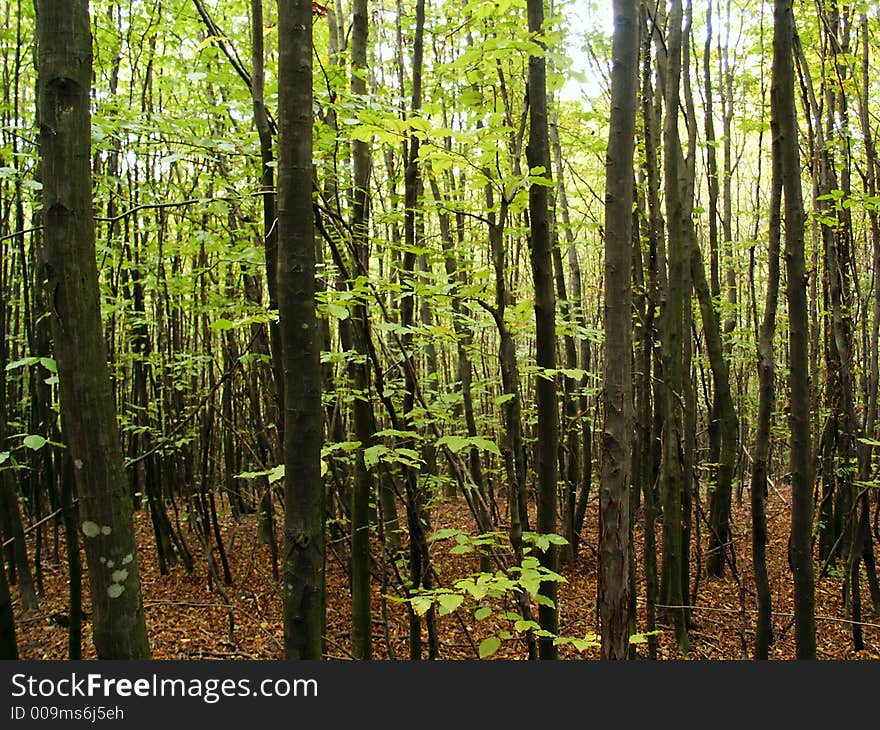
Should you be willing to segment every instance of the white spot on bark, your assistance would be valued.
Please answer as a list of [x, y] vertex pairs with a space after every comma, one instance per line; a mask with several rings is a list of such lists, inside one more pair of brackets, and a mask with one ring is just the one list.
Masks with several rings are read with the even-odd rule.
[[125, 590], [125, 586], [119, 583], [112, 583], [107, 589], [107, 593], [110, 598], [116, 598], [120, 596]]
[[101, 534], [105, 535], [110, 535], [112, 531], [112, 529], [109, 525], [105, 525], [100, 528]]
[[112, 573], [111, 578], [114, 583], [121, 583], [125, 581], [128, 574], [128, 570], [124, 569], [120, 569]]
[[133, 554], [130, 553], [123, 557], [122, 562], [121, 560], [122, 565], [126, 565], [132, 562], [133, 560]]
[[106, 557], [102, 556], [99, 557], [99, 562], [102, 564], [106, 564], [107, 562], [107, 561]]
[[111, 559], [106, 561], [106, 564], [108, 568], [113, 568], [115, 564], [114, 560]]
[[82, 524], [82, 530], [85, 536], [89, 538], [96, 537], [101, 531], [101, 529], [97, 523], [90, 521], [84, 521]]
[[83, 467], [83, 461], [80, 459], [75, 459], [74, 462], [74, 466], [77, 470], [81, 470]]

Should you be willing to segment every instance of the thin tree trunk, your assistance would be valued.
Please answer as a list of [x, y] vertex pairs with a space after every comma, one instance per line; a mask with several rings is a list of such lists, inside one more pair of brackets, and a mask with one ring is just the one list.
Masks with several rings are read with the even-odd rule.
[[[547, 373], [556, 369], [555, 328], [555, 306], [549, 221], [548, 188], [542, 184], [532, 183], [529, 189], [530, 248], [534, 285], [536, 328], [536, 358], [538, 367], [545, 372], [538, 375], [536, 385], [538, 444], [537, 458], [538, 490], [538, 506], [537, 527], [539, 534], [556, 533], [556, 484], [557, 478], [556, 457], [558, 445], [558, 420], [555, 376]], [[527, 160], [530, 169], [542, 168], [544, 177], [550, 179], [549, 137], [546, 88], [546, 58], [542, 55], [530, 55], [528, 68], [529, 114], [530, 121]], [[539, 624], [543, 630], [555, 636], [558, 631], [557, 584], [553, 581], [544, 581], [539, 592], [548, 600], [539, 606]], [[527, 0], [528, 32], [535, 34], [543, 33], [544, 19], [543, 0]], [[540, 659], [556, 659], [558, 652], [551, 636], [539, 639]], [[549, 570], [556, 572], [558, 559], [555, 545], [551, 545], [540, 554], [541, 564]]]
[[320, 342], [315, 309], [315, 242], [312, 200], [313, 178], [312, 153], [312, 28], [311, 3], [307, 0], [278, 0], [279, 55], [278, 268], [279, 327], [281, 332], [284, 390], [284, 450], [285, 476], [284, 555], [282, 570], [282, 584], [285, 656], [289, 659], [322, 659], [325, 618], [324, 543], [324, 488], [320, 470], [322, 438], [321, 376], [319, 357]]
[[774, 81], [777, 91], [774, 101], [779, 125], [781, 168], [784, 195], [785, 251], [787, 274], [786, 294], [789, 310], [789, 364], [790, 404], [789, 423], [791, 434], [790, 465], [792, 500], [791, 535], [791, 562], [794, 578], [796, 649], [797, 659], [816, 659], [816, 643], [814, 579], [812, 560], [813, 482], [813, 467], [810, 430], [810, 391], [808, 365], [809, 340], [806, 292], [807, 276], [804, 253], [804, 213], [801, 184], [792, 54], [794, 27], [792, 0], [774, 0]]
[[[364, 450], [372, 445], [374, 429], [372, 410], [369, 401], [365, 397], [354, 400], [352, 415], [355, 437], [363, 445], [355, 454], [355, 472], [352, 490], [351, 521], [352, 650], [355, 658], [370, 659], [371, 651], [370, 548], [369, 544], [370, 510], [369, 504], [373, 490], [372, 476], [364, 461]], [[356, 139], [352, 144], [353, 174], [352, 209], [352, 235], [353, 277], [367, 275], [369, 256], [369, 182], [371, 163], [370, 144]], [[367, 0], [355, 0], [352, 5], [351, 68], [351, 92], [357, 98], [366, 94], [367, 45], [369, 24]], [[366, 396], [369, 383], [367, 357], [370, 334], [367, 307], [364, 299], [357, 299], [352, 309], [350, 325], [354, 348], [363, 361], [350, 360], [348, 369], [352, 387]], [[347, 340], [349, 324], [340, 322], [340, 332]]]

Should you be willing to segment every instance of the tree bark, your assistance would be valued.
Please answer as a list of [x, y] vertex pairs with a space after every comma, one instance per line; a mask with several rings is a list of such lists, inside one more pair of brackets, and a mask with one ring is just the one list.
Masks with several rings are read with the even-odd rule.
[[130, 499], [127, 486], [102, 333], [90, 172], [91, 126], [89, 108], [92, 71], [92, 51], [87, 2], [43, 0], [38, 12], [40, 140], [48, 300], [52, 314], [52, 326], [58, 370], [61, 410], [77, 483], [93, 610], [94, 642], [99, 658], [147, 659], [150, 655], [142, 603]]
[[[534, 284], [536, 327], [536, 362], [540, 371], [537, 378], [536, 391], [538, 426], [537, 472], [538, 476], [538, 500], [537, 529], [540, 534], [556, 533], [556, 500], [558, 429], [555, 375], [547, 372], [556, 369], [555, 326], [555, 304], [547, 184], [532, 182], [529, 189], [530, 250]], [[530, 54], [528, 66], [529, 114], [530, 123], [527, 150], [527, 162], [532, 173], [550, 179], [549, 135], [546, 84], [546, 58]], [[544, 581], [539, 592], [550, 600], [539, 607], [539, 623], [542, 629], [554, 635], [558, 632], [557, 584], [553, 581]], [[540, 36], [544, 30], [543, 0], [527, 0], [528, 31], [538, 37], [537, 42], [543, 46]], [[556, 659], [558, 653], [552, 637], [542, 637], [539, 642], [540, 659]], [[540, 556], [542, 566], [556, 572], [558, 560], [556, 546], [551, 544]]]
[[282, 569], [282, 585], [285, 657], [289, 659], [322, 659], [325, 616], [324, 548], [324, 491], [320, 468], [322, 439], [321, 379], [319, 359], [320, 342], [315, 309], [315, 249], [314, 244], [312, 140], [312, 27], [311, 4], [308, 0], [278, 0], [279, 51], [278, 270], [279, 324], [281, 334], [284, 388], [284, 445], [285, 481], [284, 554]]
[[631, 273], [632, 247], [633, 167], [637, 90], [636, 79], [639, 50], [638, 12], [635, 0], [614, 0], [614, 35], [612, 53], [611, 108], [609, 139], [606, 158], [605, 227], [605, 356], [603, 372], [603, 395], [605, 416], [602, 439], [600, 495], [600, 602], [602, 657], [608, 659], [626, 659], [629, 648], [629, 484], [632, 443], [632, 296]]
[[784, 195], [785, 251], [787, 274], [786, 294], [789, 311], [789, 368], [790, 402], [789, 424], [791, 433], [790, 465], [792, 501], [791, 532], [791, 563], [794, 576], [796, 654], [798, 659], [816, 659], [814, 578], [812, 561], [813, 473], [810, 427], [810, 391], [808, 367], [809, 343], [806, 291], [807, 276], [804, 249], [804, 213], [800, 172], [800, 159], [794, 91], [794, 73], [792, 56], [794, 29], [792, 0], [774, 0], [774, 33], [773, 80], [778, 93], [774, 98], [779, 128], [781, 165]]

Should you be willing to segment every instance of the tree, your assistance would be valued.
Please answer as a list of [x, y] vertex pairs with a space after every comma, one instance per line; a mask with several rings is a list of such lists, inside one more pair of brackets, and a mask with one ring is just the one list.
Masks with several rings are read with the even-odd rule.
[[688, 652], [687, 615], [683, 607], [687, 596], [683, 588], [687, 581], [685, 527], [689, 521], [689, 516], [683, 505], [688, 479], [684, 427], [686, 337], [691, 333], [685, 327], [686, 312], [690, 309], [685, 287], [689, 240], [684, 212], [684, 164], [679, 133], [680, 78], [682, 73], [683, 13], [681, 0], [673, 0], [668, 19], [667, 55], [664, 69], [666, 86], [664, 97], [666, 114], [663, 127], [664, 176], [667, 235], [666, 257], [668, 269], [666, 280], [666, 306], [663, 316], [662, 352], [665, 387], [664, 399], [662, 488], [663, 514], [663, 561], [661, 583], [661, 597], [674, 619], [678, 644], [683, 653]]
[[[558, 429], [555, 374], [556, 361], [555, 302], [548, 201], [550, 180], [549, 134], [546, 85], [546, 60], [543, 54], [528, 56], [529, 139], [526, 154], [530, 172], [535, 178], [529, 188], [530, 249], [533, 276], [536, 325], [536, 363], [544, 371], [537, 379], [538, 443], [538, 509], [537, 528], [539, 533], [547, 534], [556, 533], [556, 500]], [[546, 581], [542, 587], [542, 595], [548, 600], [539, 606], [539, 624], [544, 631], [554, 634], [558, 632], [558, 609], [556, 605], [556, 582]], [[527, 7], [529, 32], [535, 35], [536, 42], [543, 48], [544, 17], [543, 0], [528, 0]], [[556, 571], [558, 560], [556, 546], [551, 544], [542, 552], [541, 563], [547, 570]], [[551, 637], [543, 637], [539, 643], [541, 659], [555, 659], [558, 653]]]
[[792, 503], [791, 524], [791, 564], [794, 575], [796, 641], [798, 659], [816, 659], [814, 578], [812, 560], [813, 478], [814, 468], [811, 449], [808, 356], [808, 330], [806, 288], [807, 278], [804, 249], [804, 214], [800, 172], [800, 159], [795, 99], [793, 52], [794, 26], [792, 0], [774, 0], [773, 84], [775, 92], [770, 101], [777, 120], [780, 143], [780, 164], [784, 197], [785, 249], [787, 276], [786, 291], [789, 313], [789, 375], [790, 397], [789, 425], [791, 432], [790, 466]]
[[13, 606], [5, 569], [0, 565], [0, 659], [6, 660], [18, 658]]
[[96, 261], [90, 162], [91, 129], [89, 108], [92, 73], [92, 50], [87, 3], [77, 0], [66, 2], [47, 0], [40, 5], [37, 21], [39, 52], [39, 115], [47, 298], [51, 303], [53, 339], [59, 379], [61, 412], [76, 480], [93, 607], [94, 644], [100, 659], [146, 659], [150, 654], [141, 597], [135, 535], [101, 327], [100, 294]]
[[322, 416], [319, 341], [315, 305], [315, 245], [313, 212], [312, 117], [312, 9], [309, 0], [280, 0], [278, 4], [279, 50], [278, 259], [278, 293], [283, 372], [285, 494], [283, 582], [285, 656], [289, 659], [322, 659], [325, 611], [324, 558], [324, 491], [321, 473]]
[[605, 213], [605, 354], [603, 376], [605, 417], [602, 438], [602, 468], [600, 488], [601, 530], [600, 535], [600, 609], [602, 621], [602, 656], [609, 659], [626, 659], [629, 647], [629, 484], [632, 444], [632, 296], [631, 283], [633, 183], [633, 166], [637, 93], [636, 77], [639, 52], [638, 12], [635, 0], [616, 0], [614, 4], [614, 36], [611, 90], [611, 113], [606, 168]]

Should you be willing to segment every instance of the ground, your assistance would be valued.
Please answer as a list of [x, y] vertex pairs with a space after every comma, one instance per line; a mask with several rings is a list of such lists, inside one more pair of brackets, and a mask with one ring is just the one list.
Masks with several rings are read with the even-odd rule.
[[[223, 517], [223, 534], [234, 582], [221, 592], [208, 577], [207, 567], [193, 535], [186, 538], [198, 561], [190, 576], [178, 565], [166, 576], [159, 575], [148, 514], [140, 512], [135, 515], [145, 612], [154, 659], [282, 659], [281, 593], [272, 576], [269, 549], [257, 544], [254, 516]], [[748, 504], [735, 507], [734, 539], [739, 577], [745, 587], [744, 606], [739, 585], [729, 569], [722, 580], [699, 579], [691, 636], [692, 650], [685, 659], [739, 659], [751, 657], [756, 616], [751, 561]], [[525, 645], [514, 631], [514, 619], [497, 617], [499, 613], [516, 610], [514, 605], [479, 603], [468, 597], [455, 611], [439, 618], [440, 656], [445, 659], [476, 659], [482, 640], [510, 631], [491, 658], [520, 659], [526, 656]], [[62, 540], [61, 561], [53, 562], [51, 550], [45, 549], [44, 592], [37, 613], [22, 615], [19, 601], [15, 601], [19, 650], [22, 659], [66, 659], [67, 586]], [[582, 549], [575, 563], [560, 569], [566, 580], [559, 588], [560, 636], [582, 639], [597, 631], [596, 562], [597, 508], [594, 500], [588, 512]], [[833, 573], [817, 582], [816, 605], [819, 659], [880, 659], [880, 622], [871, 612], [864, 589], [865, 651], [854, 653], [841, 598], [841, 579]], [[789, 509], [782, 494], [773, 493], [768, 500], [769, 540], [768, 555], [774, 614], [771, 659], [794, 659], [791, 577], [785, 560]], [[350, 659], [350, 605], [344, 539], [327, 545], [327, 658]], [[375, 658], [408, 657], [408, 618], [400, 601], [384, 600], [381, 583], [374, 580], [373, 629]], [[441, 586], [449, 586], [480, 568], [475, 555], [450, 554], [454, 540], [432, 542], [432, 557]], [[470, 532], [473, 522], [462, 499], [440, 502], [432, 512], [432, 531], [453, 527]], [[670, 627], [659, 627], [658, 656], [665, 659], [680, 659]], [[560, 648], [561, 658], [598, 658], [597, 646], [579, 649], [569, 643]], [[94, 658], [89, 618], [83, 625], [83, 655]], [[644, 584], [639, 570], [638, 588], [639, 630], [644, 631]], [[496, 609], [491, 617], [477, 620], [473, 613], [480, 604]], [[89, 611], [88, 586], [84, 579], [85, 609]], [[641, 536], [637, 533], [636, 555], [641, 556]], [[646, 656], [646, 645], [637, 646], [640, 656]]]

